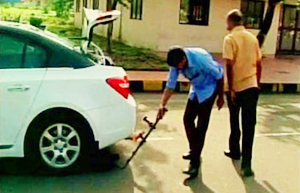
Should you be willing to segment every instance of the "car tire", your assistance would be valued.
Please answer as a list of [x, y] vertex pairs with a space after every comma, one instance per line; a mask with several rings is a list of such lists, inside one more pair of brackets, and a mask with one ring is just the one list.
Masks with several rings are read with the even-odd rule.
[[25, 150], [25, 156], [29, 162], [29, 164], [33, 164], [33, 168], [40, 170], [41, 167], [47, 170], [47, 172], [59, 173], [64, 172], [69, 172], [75, 169], [81, 165], [87, 164], [89, 153], [91, 143], [91, 139], [87, 130], [84, 124], [80, 121], [76, 121], [75, 117], [70, 118], [70, 116], [54, 115], [55, 116], [50, 116], [45, 119], [39, 121], [35, 124], [29, 129], [28, 138], [26, 139]]

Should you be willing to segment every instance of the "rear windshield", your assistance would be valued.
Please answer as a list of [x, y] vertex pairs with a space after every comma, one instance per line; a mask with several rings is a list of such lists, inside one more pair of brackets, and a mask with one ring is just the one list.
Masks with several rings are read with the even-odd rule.
[[73, 42], [67, 38], [61, 37], [53, 33], [48, 31], [44, 31], [45, 35], [52, 40], [71, 49], [74, 49], [75, 45], [74, 42]]

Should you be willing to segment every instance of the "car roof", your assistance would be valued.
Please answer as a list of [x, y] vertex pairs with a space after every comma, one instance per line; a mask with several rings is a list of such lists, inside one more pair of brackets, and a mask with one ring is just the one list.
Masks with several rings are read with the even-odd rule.
[[35, 27], [27, 24], [23, 24], [14, 22], [0, 21], [0, 27], [5, 26], [5, 27], [16, 28], [21, 29], [35, 31], [33, 30], [39, 29]]
[[65, 42], [67, 41], [60, 41], [63, 39], [58, 39], [59, 37], [54, 34], [53, 34], [50, 32], [44, 31], [38, 28], [31, 25], [27, 24], [18, 23], [14, 22], [0, 21], [0, 30], [2, 29], [8, 31], [13, 31], [18, 33], [29, 37], [33, 35], [38, 36], [41, 38], [52, 41], [54, 44], [54, 42], [64, 46], [70, 49], [73, 49], [73, 46], [67, 43]]
[[57, 55], [63, 55], [63, 58], [67, 60], [74, 68], [80, 68], [87, 67], [92, 65], [91, 61], [86, 58], [87, 57], [83, 55], [75, 50], [73, 46], [67, 44], [65, 40], [52, 33], [45, 31], [39, 29], [33, 26], [26, 24], [20, 24], [20, 23], [0, 21], [0, 32], [3, 32], [7, 34], [13, 34], [17, 36], [19, 36], [30, 39], [31, 40], [48, 48], [48, 50], [51, 50], [52, 54]]

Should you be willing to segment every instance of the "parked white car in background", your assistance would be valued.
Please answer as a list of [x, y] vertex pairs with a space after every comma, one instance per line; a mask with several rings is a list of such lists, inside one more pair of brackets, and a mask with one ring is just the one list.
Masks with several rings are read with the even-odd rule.
[[91, 151], [104, 148], [131, 135], [135, 126], [136, 118], [136, 104], [134, 98], [130, 95], [129, 86], [125, 71], [121, 67], [105, 66], [105, 58], [100, 48], [91, 42], [93, 28], [97, 25], [114, 21], [120, 13], [115, 11], [102, 13], [91, 10], [86, 10], [88, 23], [83, 34], [90, 34], [85, 39], [81, 48], [74, 48], [72, 44], [52, 34], [28, 25], [6, 22], [0, 22], [0, 157], [26, 157], [35, 165], [49, 168], [55, 171], [67, 170], [88, 157]]

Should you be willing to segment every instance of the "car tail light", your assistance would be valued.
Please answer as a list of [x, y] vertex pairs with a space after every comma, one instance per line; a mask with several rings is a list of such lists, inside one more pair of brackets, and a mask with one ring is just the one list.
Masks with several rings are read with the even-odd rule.
[[99, 17], [98, 16], [97, 20], [102, 20], [112, 18], [112, 15], [107, 15]]
[[122, 78], [116, 77], [118, 78], [110, 78], [106, 80], [109, 85], [125, 98], [127, 99], [130, 93], [130, 85], [128, 80], [126, 76]]

